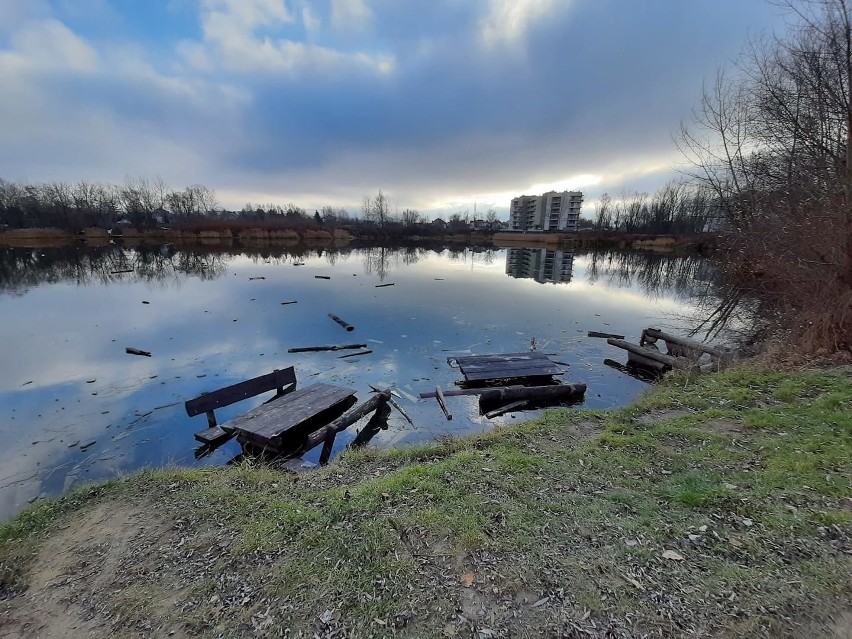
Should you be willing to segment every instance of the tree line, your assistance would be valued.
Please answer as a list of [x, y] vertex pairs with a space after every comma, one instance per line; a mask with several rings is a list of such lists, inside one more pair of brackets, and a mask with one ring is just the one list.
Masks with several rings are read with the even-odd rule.
[[787, 333], [790, 342], [809, 352], [852, 350], [852, 94], [852, 4], [847, 0], [776, 0], [787, 11], [790, 28], [785, 35], [760, 38], [749, 43], [735, 66], [721, 70], [704, 92], [690, 122], [683, 125], [677, 141], [692, 168], [688, 171], [695, 187], [710, 191], [720, 208], [726, 224], [727, 270], [732, 280], [764, 306], [763, 316]]

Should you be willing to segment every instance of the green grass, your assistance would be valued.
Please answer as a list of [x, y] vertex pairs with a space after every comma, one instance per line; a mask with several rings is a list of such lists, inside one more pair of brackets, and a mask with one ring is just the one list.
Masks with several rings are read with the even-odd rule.
[[[349, 451], [325, 470], [296, 478], [256, 464], [217, 469], [174, 469], [148, 473], [36, 505], [0, 528], [0, 565], [8, 589], [27, 583], [26, 565], [42, 540], [94, 500], [117, 498], [153, 503], [161, 513], [190, 519], [199, 530], [198, 549], [225, 532], [234, 537], [226, 560], [270, 600], [290, 602], [293, 624], [305, 628], [332, 603], [352, 628], [365, 630], [405, 609], [422, 623], [433, 622], [458, 607], [459, 576], [474, 572], [483, 597], [498, 597], [502, 590], [540, 594], [563, 592], [564, 604], [604, 617], [630, 614], [643, 629], [664, 628], [660, 615], [695, 615], [695, 622], [712, 629], [736, 628], [743, 613], [758, 625], [782, 623], [779, 611], [804, 606], [814, 614], [830, 614], [850, 593], [850, 558], [841, 551], [852, 536], [849, 502], [852, 482], [852, 382], [847, 374], [821, 371], [781, 373], [744, 368], [704, 377], [676, 376], [627, 408], [610, 411], [554, 410], [533, 421], [471, 437], [388, 451]], [[197, 610], [185, 616], [195, 632], [212, 628]], [[210, 584], [189, 585], [187, 597], [209, 598]], [[679, 564], [660, 558], [665, 549], [675, 549], [687, 559]], [[728, 433], [705, 425], [721, 419], [738, 427]], [[556, 632], [556, 622], [542, 606], [540, 623]], [[597, 425], [598, 434], [587, 438], [576, 426], [581, 423]], [[646, 594], [658, 591], [675, 594], [657, 602]], [[648, 422], [636, 419], [654, 410], [662, 419]], [[248, 608], [241, 613], [243, 621], [259, 610]], [[257, 557], [272, 558], [257, 567]]]

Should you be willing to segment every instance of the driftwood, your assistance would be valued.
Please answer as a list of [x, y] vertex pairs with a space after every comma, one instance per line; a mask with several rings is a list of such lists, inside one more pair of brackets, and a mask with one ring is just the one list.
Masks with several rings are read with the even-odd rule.
[[259, 276], [255, 277], [249, 277], [249, 281], [258, 280], [265, 280], [265, 276]]
[[360, 349], [366, 348], [368, 344], [360, 344], [336, 345], [305, 347], [288, 348], [288, 353], [312, 352], [345, 350]]
[[326, 441], [327, 438], [334, 434], [343, 430], [369, 413], [374, 411], [387, 402], [390, 397], [390, 391], [386, 390], [378, 393], [363, 403], [346, 412], [326, 426], [308, 435], [304, 448], [304, 450], [308, 450]]
[[669, 365], [634, 352], [628, 352], [628, 361], [632, 363], [659, 373], [663, 373], [671, 368]]
[[594, 331], [588, 331], [587, 336], [595, 338], [603, 338], [624, 339], [626, 336], [612, 333]]
[[393, 286], [396, 284], [394, 283], [388, 283], [384, 284], [377, 285], [374, 287], [379, 288]]
[[142, 356], [151, 357], [151, 352], [141, 350], [136, 348], [130, 347], [125, 348], [126, 353], [131, 354]]
[[348, 332], [351, 332], [355, 330], [355, 327], [349, 324], [343, 320], [338, 316], [332, 313], [327, 314], [331, 319], [342, 327]]
[[709, 354], [714, 361], [726, 362], [730, 357], [730, 353], [722, 349], [688, 338], [684, 338], [666, 333], [658, 329], [652, 328], [648, 328], [643, 331], [639, 344], [643, 346], [647, 343], [653, 344], [659, 339], [665, 340], [669, 355], [674, 356], [682, 356], [697, 359], [704, 353]]
[[295, 300], [290, 300], [292, 301], [287, 301], [281, 302], [281, 305], [288, 305], [297, 303], [297, 301]]
[[663, 354], [655, 350], [636, 345], [626, 341], [618, 339], [611, 338], [607, 340], [608, 344], [624, 349], [635, 355], [659, 362], [671, 368], [688, 369], [693, 367], [694, 363], [686, 359]]
[[448, 409], [446, 405], [445, 400], [442, 389], [437, 385], [435, 391], [437, 400], [439, 404], [447, 419], [448, 420], [452, 420], [453, 417], [451, 412]]
[[351, 353], [339, 356], [338, 358], [341, 359], [360, 356], [370, 354], [374, 352], [370, 349], [354, 353]]
[[129, 273], [134, 272], [135, 269], [122, 269], [118, 270], [115, 270], [111, 271], [111, 274], [116, 274]]
[[[387, 401], [387, 403], [398, 411], [408, 422], [411, 426], [415, 426], [413, 421], [403, 408], [390, 396]], [[378, 388], [369, 383], [370, 388], [377, 393], [383, 392]], [[394, 391], [389, 391], [392, 393]]]
[[315, 279], [320, 279], [329, 280], [331, 279], [330, 276], [314, 275]]
[[572, 400], [581, 398], [587, 389], [586, 384], [578, 383], [544, 386], [501, 388], [491, 389], [480, 395], [480, 404], [505, 404], [523, 399], [529, 401], [554, 400]]
[[500, 416], [506, 413], [524, 406], [528, 403], [527, 400], [519, 400], [491, 411], [485, 413], [485, 418], [490, 419]]

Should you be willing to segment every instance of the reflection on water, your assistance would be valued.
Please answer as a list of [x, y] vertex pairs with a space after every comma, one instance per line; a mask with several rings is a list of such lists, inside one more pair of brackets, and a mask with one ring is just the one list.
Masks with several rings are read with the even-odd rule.
[[[335, 444], [335, 454], [349, 445], [392, 446], [477, 431], [535, 414], [511, 413], [491, 421], [481, 417], [476, 397], [448, 397], [455, 419], [448, 423], [433, 400], [418, 400], [419, 392], [451, 387], [460, 376], [446, 364], [448, 356], [523, 351], [533, 343], [569, 367], [565, 381], [589, 384], [584, 406], [596, 408], [624, 405], [645, 388], [645, 383], [603, 363], [607, 357], [620, 358], [623, 353], [585, 335], [588, 330], [615, 332], [636, 339], [645, 325], [662, 325], [679, 330], [678, 319], [694, 308], [691, 294], [714, 286], [712, 270], [698, 258], [627, 253], [411, 246], [332, 249], [255, 248], [81, 247], [0, 250], [0, 314], [3, 318], [3, 365], [0, 375], [0, 518], [10, 515], [41, 494], [56, 494], [78, 483], [164, 463], [220, 465], [241, 452], [234, 441], [196, 461], [193, 433], [205, 428], [204, 418], [188, 418], [182, 403], [202, 393], [286, 366], [295, 366], [300, 385], [320, 381], [354, 388], [361, 402], [370, 396], [370, 385], [396, 388], [399, 401], [416, 424], [412, 427], [395, 411], [340, 433]], [[335, 352], [290, 354], [288, 348], [352, 342], [366, 342], [371, 354], [345, 358]], [[216, 411], [220, 423], [264, 400], [259, 397]], [[349, 334], [327, 317], [334, 312], [357, 328]], [[152, 352], [151, 358], [125, 354], [128, 346]], [[318, 449], [307, 457], [316, 462]]]
[[574, 252], [569, 250], [555, 250], [543, 248], [513, 248], [507, 250], [506, 261], [506, 274], [516, 278], [529, 278], [541, 283], [549, 283], [570, 282], [572, 277]]

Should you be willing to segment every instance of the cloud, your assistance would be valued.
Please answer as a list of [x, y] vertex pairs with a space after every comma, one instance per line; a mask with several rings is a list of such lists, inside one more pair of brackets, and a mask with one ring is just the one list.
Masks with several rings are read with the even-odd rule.
[[481, 36], [484, 43], [488, 46], [496, 46], [517, 43], [523, 39], [532, 25], [544, 19], [558, 8], [564, 10], [571, 2], [552, 0], [490, 0], [488, 12], [481, 23]]
[[98, 64], [98, 56], [94, 49], [60, 22], [52, 19], [29, 22], [12, 35], [9, 50], [0, 52], [0, 72], [10, 72], [15, 69], [44, 70], [66, 69], [81, 72], [89, 72], [95, 70]]
[[331, 23], [332, 27], [340, 31], [354, 30], [362, 30], [369, 26], [373, 16], [372, 12], [364, 0], [331, 0]]

